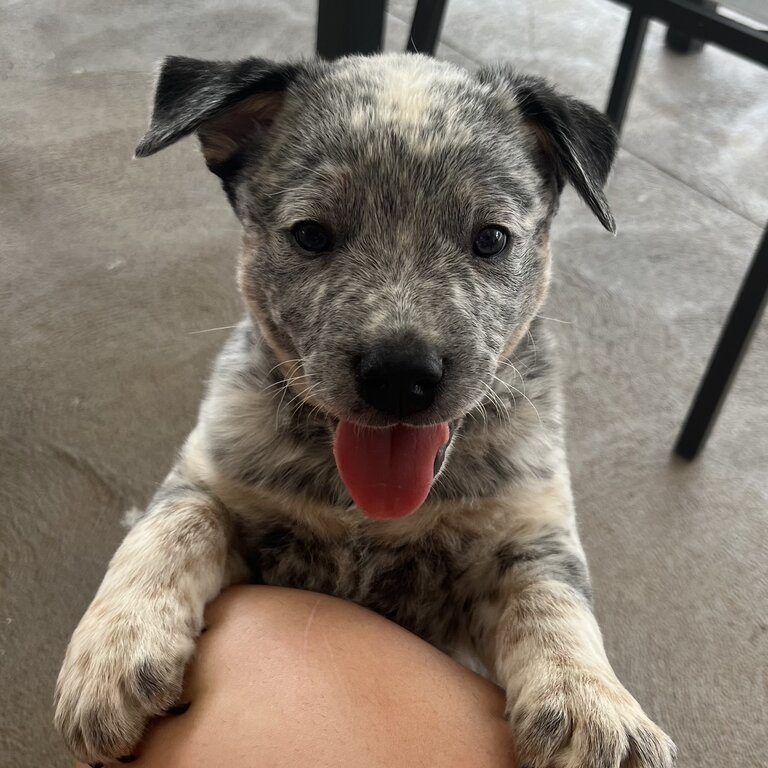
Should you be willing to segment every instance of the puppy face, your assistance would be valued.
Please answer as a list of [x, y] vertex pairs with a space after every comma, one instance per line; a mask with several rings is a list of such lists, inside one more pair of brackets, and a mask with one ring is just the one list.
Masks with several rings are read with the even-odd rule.
[[336, 419], [371, 426], [450, 423], [462, 417], [487, 394], [500, 359], [515, 347], [545, 297], [549, 276], [548, 230], [562, 185], [570, 180], [607, 228], [614, 229], [610, 212], [601, 191], [616, 145], [608, 122], [593, 109], [557, 94], [540, 81], [489, 68], [473, 74], [423, 56], [389, 55], [296, 65], [277, 65], [253, 59], [233, 65], [169, 58], [160, 75], [152, 126], [136, 153], [149, 154], [196, 129], [209, 166], [220, 178], [246, 233], [238, 281], [251, 312], [300, 395]]
[[[533, 133], [514, 110], [507, 110], [491, 87], [447, 65], [416, 57], [347, 60], [296, 86], [286, 99], [273, 145], [235, 187], [236, 207], [247, 232], [240, 281], [244, 295], [288, 359], [301, 358], [309, 394], [335, 417], [370, 424], [448, 422], [461, 416], [483, 397], [504, 347], [524, 330], [544, 295], [549, 261], [546, 232], [555, 198], [537, 166], [538, 147]], [[409, 366], [424, 394], [419, 404], [399, 404], [366, 389], [364, 368], [379, 357], [381, 365]], [[412, 349], [413, 359], [399, 360], [397, 350]], [[430, 361], [434, 367], [434, 392], [430, 392]]]

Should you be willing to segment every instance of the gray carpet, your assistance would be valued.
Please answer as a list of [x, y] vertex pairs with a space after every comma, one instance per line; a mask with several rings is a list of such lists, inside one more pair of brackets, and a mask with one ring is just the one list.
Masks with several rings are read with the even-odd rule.
[[[214, 178], [206, 172], [191, 140], [146, 161], [131, 161], [133, 145], [145, 126], [152, 64], [165, 53], [226, 57], [253, 53], [279, 57], [312, 53], [315, 5], [308, 0], [237, 3], [220, 0], [117, 3], [1, 0], [0, 5], [0, 613], [0, 765], [69, 765], [49, 724], [52, 686], [68, 636], [89, 601], [122, 534], [119, 521], [125, 508], [144, 504], [169, 467], [175, 449], [193, 423], [207, 369], [224, 335], [192, 332], [231, 324], [240, 312], [232, 278], [238, 227]], [[768, 323], [762, 324], [704, 456], [692, 466], [670, 460], [669, 448], [768, 213], [768, 73], [709, 46], [701, 55], [681, 58], [664, 51], [662, 29], [653, 27], [609, 196], [620, 226], [616, 240], [605, 234], [570, 193], [555, 228], [557, 271], [548, 309], [566, 355], [570, 455], [583, 536], [591, 560], [599, 613], [610, 655], [627, 686], [678, 742], [685, 768], [756, 768], [768, 763], [768, 354]], [[500, 58], [548, 76], [594, 104], [603, 105], [627, 12], [606, 0], [451, 0], [440, 55], [466, 64]], [[412, 2], [392, 1], [387, 45], [402, 48]]]

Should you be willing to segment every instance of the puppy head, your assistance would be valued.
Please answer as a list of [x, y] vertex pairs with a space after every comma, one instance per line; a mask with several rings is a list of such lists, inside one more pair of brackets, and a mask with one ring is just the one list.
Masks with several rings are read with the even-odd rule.
[[591, 107], [561, 95], [539, 79], [519, 76], [504, 68], [486, 68], [474, 73], [418, 55], [388, 55], [281, 65], [254, 58], [232, 64], [170, 57], [161, 67], [150, 128], [136, 151], [142, 157], [196, 131], [208, 166], [220, 179], [246, 234], [238, 281], [251, 313], [303, 396], [340, 422], [371, 426], [452, 424], [483, 399], [502, 356], [515, 348], [545, 296], [549, 277], [548, 231], [564, 183], [570, 182], [607, 230], [614, 231], [614, 221], [602, 191], [615, 151], [616, 137], [607, 119]]

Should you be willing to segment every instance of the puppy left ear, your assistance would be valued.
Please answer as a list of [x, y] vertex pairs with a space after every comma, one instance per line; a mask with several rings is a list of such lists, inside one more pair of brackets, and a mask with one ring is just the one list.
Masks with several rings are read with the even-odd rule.
[[210, 170], [222, 177], [226, 176], [232, 163], [247, 142], [259, 140], [268, 130], [281, 108], [286, 90], [302, 70], [301, 65], [281, 64], [257, 58], [251, 58], [236, 62], [207, 61], [172, 55], [162, 62], [156, 86], [150, 126], [134, 152], [138, 158], [154, 154], [192, 132], [197, 132], [206, 162]]
[[604, 227], [612, 233], [616, 232], [615, 220], [603, 191], [618, 145], [618, 137], [610, 120], [596, 109], [574, 98], [560, 94], [543, 79], [530, 76], [522, 76], [502, 68], [487, 68], [479, 72], [480, 81], [492, 84], [502, 82], [512, 93], [517, 106], [535, 133], [560, 189], [565, 181], [570, 182]]

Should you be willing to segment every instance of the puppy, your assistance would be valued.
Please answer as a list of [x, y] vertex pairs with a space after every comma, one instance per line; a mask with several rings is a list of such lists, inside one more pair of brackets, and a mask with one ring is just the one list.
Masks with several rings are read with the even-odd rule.
[[665, 768], [673, 762], [674, 746], [618, 681], [608, 661], [590, 605], [590, 582], [576, 527], [563, 439], [562, 410], [551, 344], [537, 319], [550, 278], [549, 230], [564, 183], [570, 182], [604, 227], [614, 232], [614, 221], [602, 190], [616, 149], [616, 136], [604, 115], [535, 79], [495, 66], [474, 73], [419, 55], [387, 55], [282, 65], [255, 58], [233, 63], [169, 57], [161, 68], [150, 126], [135, 154], [144, 158], [195, 132], [208, 168], [217, 175], [244, 229], [237, 279], [248, 311], [219, 356], [196, 424], [170, 474], [115, 554], [97, 594], [73, 635], [56, 687], [56, 724], [73, 754], [85, 761], [107, 761], [132, 753], [149, 718], [175, 705], [207, 604], [228, 584], [248, 580], [330, 593], [374, 609], [452, 655], [472, 655], [505, 690], [518, 765], [530, 768]]

